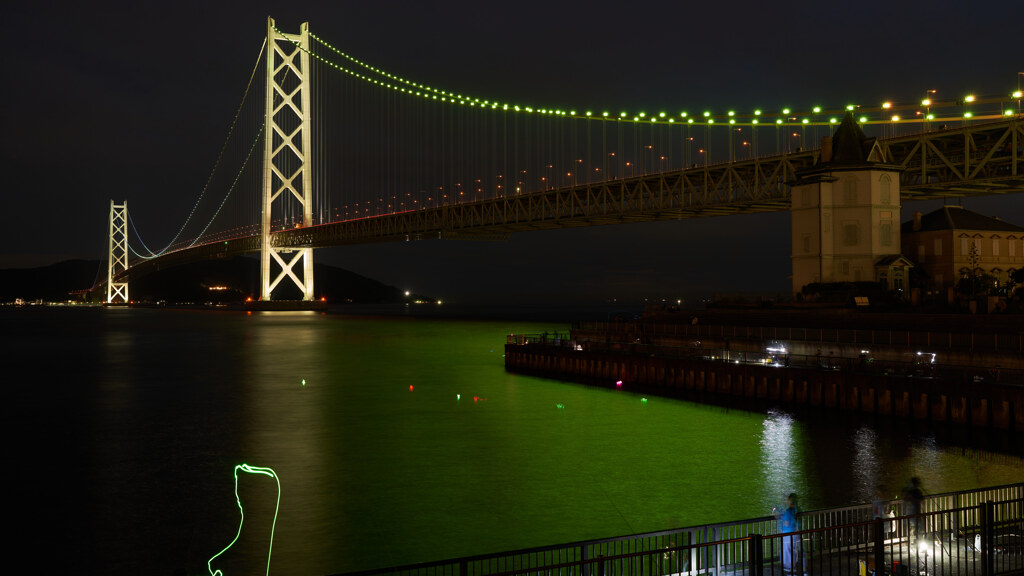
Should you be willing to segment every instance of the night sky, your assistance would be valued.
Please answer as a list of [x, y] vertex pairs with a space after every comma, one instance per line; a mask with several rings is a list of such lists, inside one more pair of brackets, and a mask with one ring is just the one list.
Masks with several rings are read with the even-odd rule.
[[[102, 259], [105, 254], [109, 199], [128, 200], [137, 225], [150, 224], [155, 243], [162, 245], [185, 216], [203, 186], [263, 41], [267, 15], [273, 16], [282, 30], [295, 32], [307, 20], [313, 32], [356, 57], [407, 78], [479, 96], [557, 106], [687, 109], [770, 108], [917, 100], [930, 88], [945, 96], [1001, 94], [1016, 89], [1024, 64], [1021, 39], [1024, 5], [1018, 2], [670, 2], [624, 3], [358, 2], [209, 2], [23, 4], [5, 8], [3, 183], [4, 200], [0, 268], [46, 265], [68, 258]], [[775, 214], [516, 234], [506, 243], [427, 241], [318, 250], [315, 258], [394, 285], [454, 301], [548, 302], [693, 298], [715, 292], [788, 292], [790, 283], [789, 215]], [[1024, 195], [966, 200], [968, 208], [1024, 225]], [[942, 203], [904, 205], [904, 218]]]

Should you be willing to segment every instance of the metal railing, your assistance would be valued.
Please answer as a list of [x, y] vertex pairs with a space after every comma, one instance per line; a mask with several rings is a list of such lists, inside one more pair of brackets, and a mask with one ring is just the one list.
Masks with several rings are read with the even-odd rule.
[[1024, 573], [1024, 483], [928, 496], [919, 515], [905, 516], [900, 500], [886, 503], [893, 516], [873, 519], [873, 505], [863, 505], [799, 513], [800, 531], [781, 535], [772, 517], [670, 530], [350, 573], [345, 576], [632, 576], [706, 576], [785, 574], [784, 569], [794, 574], [923, 575], [933, 576], [988, 575]]

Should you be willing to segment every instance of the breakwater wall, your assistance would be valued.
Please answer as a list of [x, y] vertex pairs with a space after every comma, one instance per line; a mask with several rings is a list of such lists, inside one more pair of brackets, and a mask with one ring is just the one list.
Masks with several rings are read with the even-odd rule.
[[1024, 431], [1024, 387], [984, 382], [968, 382], [852, 373], [837, 371], [737, 363], [686, 357], [668, 357], [620, 352], [580, 350], [573, 346], [558, 346], [541, 343], [507, 343], [505, 349], [505, 362], [507, 371], [610, 386], [620, 380], [627, 386], [668, 393], [691, 392], [793, 405], [869, 413], [878, 415], [1012, 431]]

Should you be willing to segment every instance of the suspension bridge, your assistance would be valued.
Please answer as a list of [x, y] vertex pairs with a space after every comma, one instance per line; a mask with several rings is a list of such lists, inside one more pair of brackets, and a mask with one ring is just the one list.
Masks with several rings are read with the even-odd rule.
[[897, 174], [899, 201], [1024, 192], [1024, 118], [1019, 87], [1000, 95], [961, 95], [946, 99], [929, 90], [923, 100], [814, 106], [807, 109], [630, 111], [538, 106], [485, 98], [409, 80], [361, 61], [312, 33], [305, 23], [297, 34], [283, 32], [268, 18], [266, 39], [209, 177], [176, 235], [163, 247], [153, 249], [144, 242], [124, 202], [110, 202], [107, 303], [128, 302], [128, 282], [154, 270], [197, 260], [259, 252], [262, 260], [260, 300], [314, 301], [313, 248], [362, 243], [434, 239], [500, 240], [521, 231], [791, 210], [792, 187], [810, 173], [835, 160], [830, 139], [842, 123], [855, 124], [865, 151], [861, 167]]

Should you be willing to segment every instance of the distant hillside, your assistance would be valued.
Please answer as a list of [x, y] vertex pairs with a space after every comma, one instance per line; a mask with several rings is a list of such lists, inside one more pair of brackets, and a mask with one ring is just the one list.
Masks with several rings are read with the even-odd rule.
[[[260, 266], [259, 260], [249, 257], [236, 257], [229, 260], [201, 261], [153, 273], [133, 282], [130, 287], [130, 295], [133, 300], [141, 300], [177, 302], [236, 301], [259, 296]], [[100, 270], [100, 280], [105, 280], [106, 269], [101, 270], [99, 261], [70, 260], [42, 268], [0, 270], [0, 302], [8, 302], [15, 299], [59, 301], [67, 299], [70, 292], [91, 287]], [[385, 303], [405, 300], [404, 293], [399, 289], [339, 268], [320, 264], [314, 264], [314, 284], [317, 297], [324, 297], [333, 302]], [[280, 293], [275, 289], [275, 298], [299, 298], [297, 294]]]
[[100, 270], [100, 262], [92, 260], [68, 260], [48, 266], [24, 269], [0, 269], [0, 302], [9, 302], [15, 299], [58, 301], [68, 300], [70, 291], [89, 289], [96, 280], [105, 280], [106, 270]]

